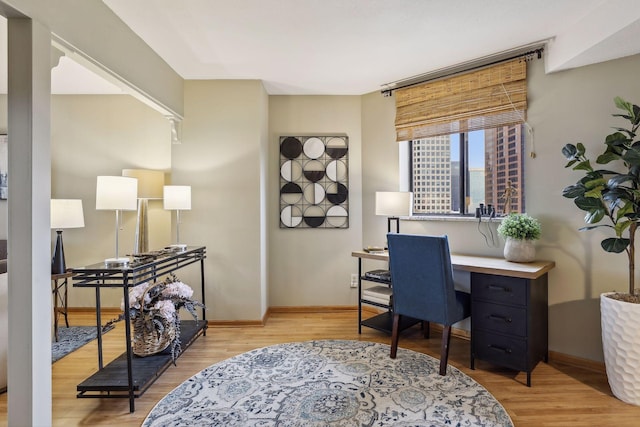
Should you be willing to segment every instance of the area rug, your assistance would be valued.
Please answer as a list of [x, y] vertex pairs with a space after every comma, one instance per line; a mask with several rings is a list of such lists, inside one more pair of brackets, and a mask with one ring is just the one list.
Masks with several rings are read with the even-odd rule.
[[368, 426], [513, 426], [512, 421], [504, 409], [487, 390], [456, 368], [449, 366], [447, 376], [438, 375], [439, 361], [425, 354], [399, 348], [396, 360], [389, 358], [389, 345], [368, 342], [333, 340], [322, 340], [278, 345], [257, 349], [234, 357], [206, 368], [181, 384], [166, 396], [154, 407], [145, 420], [142, 426], [285, 426], [334, 426], [345, 427]]
[[[59, 342], [52, 342], [52, 363], [58, 360], [88, 343], [97, 338], [97, 330], [96, 326], [71, 326], [69, 327], [59, 327], [58, 332]], [[103, 334], [114, 328], [112, 324], [103, 328], [102, 332]]]

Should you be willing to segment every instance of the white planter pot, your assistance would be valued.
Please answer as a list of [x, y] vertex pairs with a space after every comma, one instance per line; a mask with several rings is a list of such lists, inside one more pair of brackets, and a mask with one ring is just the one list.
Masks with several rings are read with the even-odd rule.
[[614, 395], [619, 399], [629, 404], [640, 405], [640, 332], [638, 328], [640, 324], [640, 304], [629, 303], [608, 298], [605, 294], [601, 294], [600, 299], [602, 338], [606, 369], [609, 384]]
[[503, 253], [506, 260], [513, 262], [530, 262], [534, 261], [536, 252], [534, 242], [531, 240], [521, 240], [507, 237]]

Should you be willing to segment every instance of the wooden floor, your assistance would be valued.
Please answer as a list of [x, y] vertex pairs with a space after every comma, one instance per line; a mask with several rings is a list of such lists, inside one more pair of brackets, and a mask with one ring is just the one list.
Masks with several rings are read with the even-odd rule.
[[[206, 337], [201, 337], [178, 359], [176, 367], [172, 366], [136, 401], [136, 412], [129, 413], [128, 399], [76, 399], [76, 385], [95, 372], [97, 365], [97, 346], [95, 340], [53, 364], [53, 426], [138, 426], [158, 401], [180, 383], [207, 366], [252, 349], [284, 342], [326, 339], [346, 339], [390, 343], [390, 336], [364, 327], [361, 336], [357, 332], [357, 311], [340, 311], [320, 313], [276, 313], [271, 315], [265, 327], [209, 327]], [[450, 350], [450, 364], [460, 369], [488, 389], [503, 404], [517, 427], [537, 426], [640, 426], [640, 408], [623, 403], [612, 396], [604, 374], [584, 369], [552, 362], [539, 364], [533, 372], [531, 389], [525, 386], [526, 374], [494, 367], [485, 362], [477, 361], [475, 371], [469, 369], [469, 341], [454, 338]], [[440, 334], [434, 331], [430, 340], [422, 339], [420, 328], [416, 326], [401, 335], [399, 346], [439, 357]], [[104, 349], [105, 361], [109, 361], [123, 352], [124, 329], [121, 321], [115, 329], [104, 336]], [[71, 325], [91, 325], [92, 317], [87, 314], [71, 313]], [[7, 394], [0, 395], [0, 426], [7, 425]]]

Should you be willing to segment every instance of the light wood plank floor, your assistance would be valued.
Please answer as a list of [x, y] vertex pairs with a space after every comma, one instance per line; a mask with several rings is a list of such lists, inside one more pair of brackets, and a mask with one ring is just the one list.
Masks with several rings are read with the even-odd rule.
[[[148, 413], [161, 398], [186, 379], [209, 365], [255, 348], [286, 342], [322, 339], [348, 339], [390, 343], [390, 336], [365, 327], [361, 336], [357, 332], [357, 311], [338, 311], [319, 313], [276, 313], [271, 315], [265, 327], [209, 327], [206, 337], [201, 337], [177, 360], [177, 367], [170, 367], [136, 402], [136, 411], [129, 414], [128, 399], [76, 399], [76, 386], [94, 372], [97, 366], [97, 345], [94, 341], [53, 364], [53, 426], [139, 426]], [[525, 386], [526, 374], [494, 367], [485, 362], [477, 361], [475, 371], [469, 369], [469, 341], [453, 338], [449, 363], [462, 370], [488, 389], [504, 405], [517, 427], [541, 426], [640, 426], [640, 408], [623, 403], [612, 396], [604, 374], [584, 369], [552, 362], [539, 364], [533, 372], [531, 389]], [[404, 332], [400, 339], [400, 346], [439, 357], [440, 334], [434, 331], [430, 340], [423, 339], [418, 326]], [[104, 336], [104, 349], [105, 361], [111, 360], [124, 351], [124, 328], [121, 321], [115, 329]], [[92, 317], [87, 314], [71, 313], [70, 321], [71, 325], [92, 325]], [[7, 425], [7, 394], [0, 395], [0, 426]]]

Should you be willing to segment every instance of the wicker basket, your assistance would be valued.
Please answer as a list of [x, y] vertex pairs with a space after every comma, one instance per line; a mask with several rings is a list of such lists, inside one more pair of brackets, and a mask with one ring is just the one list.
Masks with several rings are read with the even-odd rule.
[[[132, 343], [132, 350], [135, 355], [143, 357], [159, 353], [165, 349], [173, 342], [176, 337], [176, 329], [175, 324], [162, 320], [164, 328], [161, 334], [152, 323], [145, 320], [145, 316], [140, 315], [132, 321], [133, 332]], [[146, 295], [153, 287], [161, 285], [161, 284], [150, 286], [141, 296], [139, 301], [142, 308], [143, 302]]]

